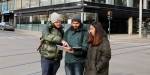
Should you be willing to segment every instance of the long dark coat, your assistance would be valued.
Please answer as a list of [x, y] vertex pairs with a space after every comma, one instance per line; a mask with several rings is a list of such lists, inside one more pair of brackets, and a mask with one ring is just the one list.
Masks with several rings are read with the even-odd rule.
[[90, 46], [88, 50], [88, 53], [86, 63], [85, 71], [85, 75], [108, 75], [109, 73], [109, 61], [111, 57], [111, 51], [110, 44], [107, 38], [105, 37], [104, 36], [103, 41], [99, 46], [93, 46], [95, 47]]

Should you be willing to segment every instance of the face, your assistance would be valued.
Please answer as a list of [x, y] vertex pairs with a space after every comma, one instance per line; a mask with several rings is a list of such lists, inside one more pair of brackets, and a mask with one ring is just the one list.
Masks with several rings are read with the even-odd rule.
[[54, 22], [54, 26], [59, 29], [60, 28], [62, 27], [61, 21], [60, 20], [56, 20], [58, 21]]
[[80, 23], [77, 21], [73, 21], [72, 24], [72, 26], [75, 30], [79, 28], [80, 27]]
[[89, 32], [91, 34], [94, 36], [96, 32], [96, 30], [94, 26], [90, 25]]

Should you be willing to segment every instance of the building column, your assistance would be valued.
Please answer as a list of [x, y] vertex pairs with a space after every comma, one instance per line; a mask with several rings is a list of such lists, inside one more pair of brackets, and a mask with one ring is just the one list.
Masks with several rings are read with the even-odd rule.
[[14, 20], [13, 24], [15, 25], [12, 26], [17, 27], [16, 22], [16, 17], [18, 17], [14, 15]]
[[147, 9], [148, 7], [148, 1], [147, 0], [143, 0], [143, 9]]
[[127, 7], [133, 7], [133, 0], [127, 0]]
[[1, 22], [4, 22], [4, 14], [2, 14], [2, 17]]
[[81, 12], [81, 21], [83, 24], [84, 18], [84, 12]]
[[133, 32], [133, 17], [129, 17], [128, 22], [128, 35], [131, 36]]

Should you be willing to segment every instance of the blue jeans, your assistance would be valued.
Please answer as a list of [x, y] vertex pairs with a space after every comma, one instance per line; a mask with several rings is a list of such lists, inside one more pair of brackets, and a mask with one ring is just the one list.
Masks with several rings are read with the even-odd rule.
[[56, 71], [57, 73], [59, 66], [60, 68], [60, 61], [51, 60], [41, 57], [41, 65], [42, 71], [42, 75], [56, 75]]
[[66, 75], [83, 75], [84, 67], [84, 63], [78, 62], [76, 63], [65, 63], [65, 69]]

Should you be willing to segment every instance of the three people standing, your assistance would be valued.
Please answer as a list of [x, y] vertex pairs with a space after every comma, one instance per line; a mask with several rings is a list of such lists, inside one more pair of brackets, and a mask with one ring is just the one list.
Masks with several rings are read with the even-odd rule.
[[[57, 48], [57, 45], [62, 45], [63, 49], [64, 47], [65, 55], [65, 69], [66, 75], [108, 75], [109, 63], [109, 61], [111, 57], [111, 51], [109, 42], [107, 38], [107, 35], [103, 29], [100, 23], [96, 22], [90, 24], [90, 26], [89, 30], [85, 29], [82, 23], [81, 24], [80, 16], [74, 16], [71, 22], [71, 27], [64, 33], [62, 29], [61, 20], [62, 22], [61, 15], [57, 13], [52, 13], [51, 16], [51, 22], [52, 24], [44, 30], [41, 39], [41, 44], [38, 49], [41, 55], [41, 59], [42, 75], [56, 75], [56, 73], [60, 65], [60, 62], [62, 58], [62, 54], [63, 52]], [[85, 61], [86, 59], [86, 63]]]

